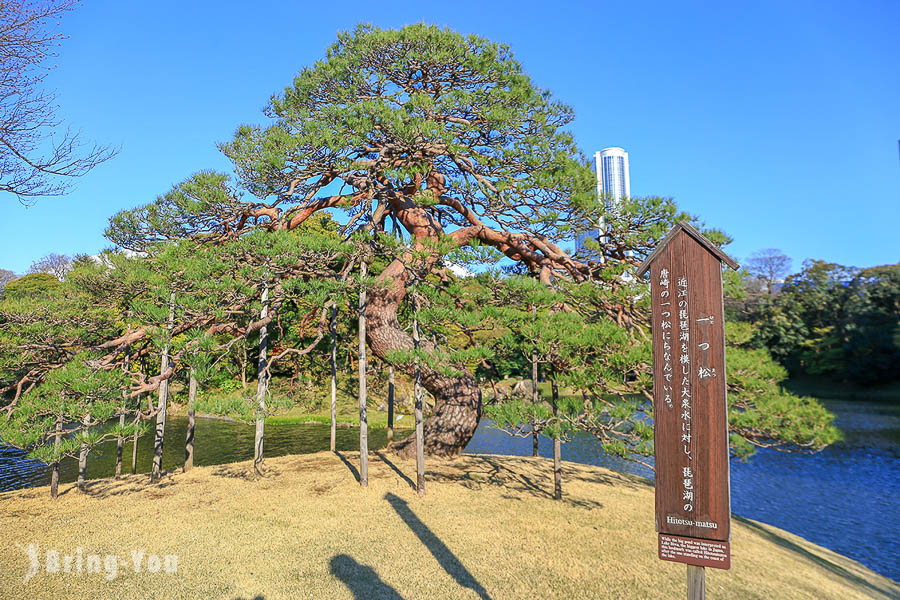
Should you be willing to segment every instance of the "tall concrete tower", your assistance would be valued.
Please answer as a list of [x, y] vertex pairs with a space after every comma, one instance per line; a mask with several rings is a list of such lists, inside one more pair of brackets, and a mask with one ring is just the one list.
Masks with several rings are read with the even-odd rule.
[[[618, 204], [624, 198], [630, 197], [630, 181], [628, 153], [621, 147], [609, 147], [595, 153], [595, 160], [598, 192], [601, 196], [605, 195], [608, 201]], [[614, 206], [608, 208], [615, 210]]]
[[[630, 179], [628, 153], [621, 147], [610, 147], [594, 153], [598, 196], [605, 201], [607, 211], [616, 212], [621, 201], [625, 198], [630, 197]], [[576, 252], [584, 251], [584, 239], [602, 237], [605, 224], [601, 219], [597, 229], [580, 234], [576, 241]]]

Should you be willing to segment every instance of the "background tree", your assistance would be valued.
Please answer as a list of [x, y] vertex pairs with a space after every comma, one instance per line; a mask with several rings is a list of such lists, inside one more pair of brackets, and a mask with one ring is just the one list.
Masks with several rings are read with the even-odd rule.
[[16, 279], [16, 274], [12, 271], [5, 269], [0, 269], [0, 293], [2, 293], [8, 283]]
[[[107, 438], [134, 434], [138, 424], [120, 425], [107, 431], [96, 431], [94, 426], [121, 412], [123, 391], [127, 388], [127, 375], [121, 370], [103, 369], [101, 354], [89, 349], [115, 334], [121, 327], [116, 310], [108, 303], [96, 299], [78, 276], [64, 284], [49, 274], [35, 274], [20, 278], [36, 285], [22, 286], [0, 299], [0, 396], [6, 404], [0, 420], [0, 437], [4, 442], [27, 450], [31, 456], [52, 464], [56, 473], [61, 457], [79, 455], [79, 479], [83, 485], [87, 452], [95, 445]], [[53, 476], [51, 494], [56, 496], [58, 476]], [[53, 285], [40, 285], [43, 279]]]
[[7, 413], [11, 410], [25, 393], [41, 383], [51, 369], [60, 368], [92, 344], [100, 344], [118, 331], [115, 314], [106, 303], [98, 303], [85, 289], [62, 283], [53, 275], [41, 273], [23, 276], [8, 284], [0, 304], [0, 400], [8, 402]]
[[56, 95], [42, 87], [49, 68], [46, 61], [55, 56], [54, 48], [65, 36], [53, 30], [60, 17], [78, 4], [78, 0], [40, 0], [33, 2], [14, 0], [0, 2], [0, 112], [0, 191], [13, 194], [22, 202], [27, 204], [37, 197], [64, 194], [71, 185], [70, 178], [83, 175], [99, 164], [111, 158], [115, 153], [107, 148], [82, 145], [79, 134], [63, 128], [56, 114]]
[[12, 299], [21, 299], [31, 297], [40, 297], [45, 295], [60, 287], [61, 282], [56, 276], [44, 273], [33, 273], [20, 277], [8, 282], [4, 289], [4, 297]]
[[774, 294], [776, 284], [783, 281], [791, 271], [792, 260], [780, 250], [770, 248], [756, 251], [745, 260], [742, 266], [755, 279], [765, 285], [766, 292], [770, 295]]
[[53, 253], [49, 253], [31, 264], [28, 269], [27, 273], [31, 274], [36, 273], [44, 273], [53, 275], [62, 282], [66, 275], [71, 269], [73, 264], [73, 259], [67, 255]]
[[850, 379], [866, 384], [874, 384], [886, 382], [900, 378], [900, 264], [879, 266], [861, 270], [851, 283], [852, 291], [845, 306], [847, 333], [844, 346], [848, 367], [846, 374]]
[[885, 383], [900, 378], [900, 265], [887, 265], [865, 269], [851, 268], [824, 261], [805, 261], [803, 271], [787, 278], [781, 293], [771, 302], [763, 306], [756, 317], [753, 341], [759, 346], [765, 346], [794, 374], [807, 374], [849, 380], [864, 384]]

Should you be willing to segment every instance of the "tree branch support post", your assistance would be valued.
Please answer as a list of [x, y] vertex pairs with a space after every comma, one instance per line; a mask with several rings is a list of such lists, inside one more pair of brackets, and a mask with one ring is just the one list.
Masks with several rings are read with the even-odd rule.
[[196, 372], [193, 366], [190, 371], [189, 382], [188, 411], [188, 424], [186, 434], [184, 472], [191, 470], [194, 464], [194, 447], [195, 425], [195, 405], [198, 388], [198, 381], [196, 377]]
[[[535, 406], [539, 402], [538, 379], [538, 367], [537, 354], [536, 350], [532, 350], [531, 361], [532, 402]], [[538, 434], [535, 428], [535, 423], [532, 421], [532, 427], [533, 457], [539, 457], [539, 439]], [[536, 316], [536, 308], [532, 303], [531, 312], [534, 319]]]
[[[553, 439], [553, 455], [554, 487], [554, 498], [558, 500], [562, 500], [562, 478], [561, 455], [561, 441], [560, 434], [558, 433]], [[554, 417], [558, 417], [559, 411], [558, 405], [559, 401], [559, 394], [557, 382], [554, 379], [551, 383], [553, 408]]]
[[335, 303], [331, 309], [330, 332], [331, 341], [330, 348], [331, 388], [331, 418], [330, 441], [330, 448], [332, 452], [336, 452], [336, 401], [337, 379], [337, 306]]
[[[153, 460], [151, 474], [151, 482], [155, 483], [160, 480], [162, 471], [163, 446], [166, 421], [167, 403], [169, 391], [169, 378], [160, 382], [158, 397], [158, 411], [156, 417], [156, 425]], [[167, 323], [170, 337], [174, 324], [175, 292], [171, 292], [170, 299], [169, 314]], [[165, 373], [169, 367], [169, 345], [168, 341], [162, 351], [160, 374]]]
[[687, 576], [688, 592], [687, 596], [688, 600], [706, 600], [705, 567], [701, 566], [687, 565]]
[[[124, 438], [120, 433], [117, 437], [117, 444], [115, 470], [115, 479], [120, 479], [121, 475], [124, 444]], [[119, 415], [119, 425], [121, 429], [125, 424], [125, 413], [128, 391], [124, 389], [122, 399], [122, 406]], [[123, 371], [127, 372], [130, 365], [130, 357], [128, 353], [128, 349], [126, 349], [126, 355], [123, 364]]]
[[[254, 469], [258, 475], [262, 475], [264, 428], [266, 406], [265, 402], [268, 389], [267, 364], [267, 347], [268, 343], [267, 326], [262, 326], [259, 331], [259, 349], [256, 426], [254, 448]], [[265, 319], [268, 315], [268, 285], [264, 284], [261, 297], [262, 305], [260, 318]]]
[[59, 466], [60, 462], [57, 454], [61, 443], [61, 438], [63, 434], [63, 419], [61, 414], [56, 418], [54, 438], [54, 448], [56, 460], [52, 463], [51, 482], [51, 487], [50, 492], [51, 498], [56, 499], [58, 496], [59, 470]]
[[[416, 467], [417, 473], [416, 486], [417, 492], [420, 497], [425, 495], [424, 452], [423, 409], [423, 400], [424, 392], [422, 386], [422, 376], [418, 354], [415, 359], [414, 386], [415, 403]], [[414, 314], [413, 331], [414, 350], [418, 353], [420, 346], [418, 311], [418, 301], [413, 297]]]
[[[78, 475], [77, 486], [79, 490], [83, 491], [85, 486], [86, 472], [86, 465], [88, 453], [88, 445], [84, 442], [82, 442], [80, 447], [78, 469]], [[89, 414], [85, 414], [82, 421], [83, 427], [80, 433], [84, 437], [87, 433], [87, 429], [90, 422], [90, 418]]]
[[[139, 435], [136, 430], [133, 436], [133, 446], [131, 468], [131, 474], [136, 474], [137, 464], [137, 455]], [[137, 400], [139, 406], [140, 406], [141, 398], [140, 395]], [[137, 426], [137, 419], [135, 423]], [[141, 417], [137, 417], [138, 419]]]
[[[139, 434], [137, 430], [136, 430], [133, 436], [133, 447], [132, 452], [131, 473], [132, 475], [136, 474], [137, 466], [137, 458]], [[139, 409], [135, 421], [136, 427], [141, 417], [140, 407], [142, 406], [142, 395], [139, 395], [136, 400], [136, 404]], [[140, 369], [143, 374], [145, 371], [145, 360], [143, 355], [140, 360], [141, 364]]]
[[392, 441], [394, 436], [394, 396], [395, 390], [394, 369], [392, 365], [389, 368], [388, 397], [387, 402], [387, 441], [389, 445]]
[[364, 279], [367, 275], [367, 263], [364, 257], [360, 264], [359, 320], [358, 322], [359, 346], [359, 406], [360, 428], [360, 485], [366, 488], [368, 484], [368, 440], [367, 417], [366, 358], [366, 344], [365, 340], [366, 324], [366, 295]]

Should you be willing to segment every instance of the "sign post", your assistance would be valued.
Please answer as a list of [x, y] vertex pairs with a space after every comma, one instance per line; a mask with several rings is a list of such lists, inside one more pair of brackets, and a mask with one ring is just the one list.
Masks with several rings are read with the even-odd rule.
[[730, 498], [728, 428], [726, 394], [725, 349], [722, 279], [722, 263], [736, 270], [739, 265], [687, 223], [679, 222], [638, 270], [638, 277], [649, 271], [651, 291], [654, 389], [655, 503], [659, 559], [688, 564], [688, 598], [705, 599], [705, 567], [728, 569], [730, 565]]

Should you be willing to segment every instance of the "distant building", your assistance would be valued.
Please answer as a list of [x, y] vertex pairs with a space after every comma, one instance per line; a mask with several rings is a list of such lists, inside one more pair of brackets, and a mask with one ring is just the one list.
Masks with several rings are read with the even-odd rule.
[[[609, 211], [615, 212], [618, 208], [618, 204], [625, 198], [630, 197], [630, 179], [628, 153], [621, 147], [609, 147], [595, 153], [595, 163], [598, 197], [605, 199]], [[597, 238], [601, 236], [605, 224], [600, 222], [597, 229], [583, 233], [576, 240], [576, 252], [584, 251], [584, 241], [588, 238]]]
[[595, 153], [595, 165], [597, 177], [598, 194], [605, 195], [609, 201], [616, 203], [630, 196], [630, 182], [628, 153], [620, 147], [610, 147]]

